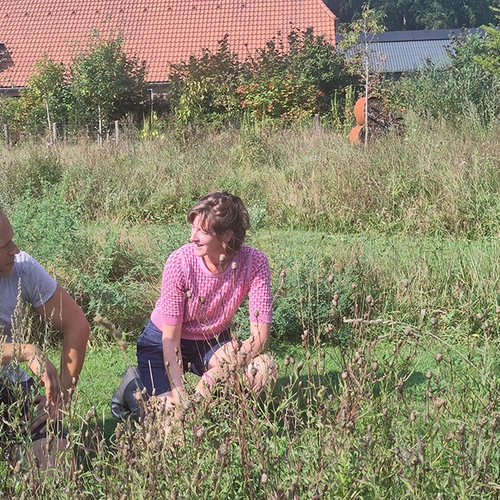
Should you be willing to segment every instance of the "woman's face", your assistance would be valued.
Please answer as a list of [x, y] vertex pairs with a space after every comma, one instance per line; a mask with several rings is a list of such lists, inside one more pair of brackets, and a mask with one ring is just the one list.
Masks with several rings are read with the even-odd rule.
[[194, 220], [191, 226], [191, 233], [190, 242], [193, 243], [195, 251], [195, 255], [202, 257], [207, 256], [214, 262], [219, 262], [220, 255], [225, 253], [224, 247], [218, 237], [210, 233], [202, 227], [200, 216], [197, 216]]

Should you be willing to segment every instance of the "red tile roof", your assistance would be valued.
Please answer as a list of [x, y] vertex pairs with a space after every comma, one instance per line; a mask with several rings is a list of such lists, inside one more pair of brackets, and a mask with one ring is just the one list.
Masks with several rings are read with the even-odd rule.
[[96, 28], [103, 36], [120, 29], [125, 38], [125, 49], [129, 55], [136, 55], [148, 65], [148, 82], [163, 82], [168, 80], [168, 71], [170, 64], [188, 60], [191, 55], [200, 55], [202, 47], [215, 51], [219, 40], [228, 34], [230, 49], [238, 53], [241, 58], [253, 53], [280, 32], [285, 36], [291, 32], [292, 26], [300, 30], [312, 27], [315, 34], [322, 34], [333, 43], [335, 35], [335, 16], [321, 0], [11, 0], [0, 13], [0, 40], [8, 49], [7, 69], [0, 73], [0, 86], [24, 86], [32, 73], [35, 62], [45, 53], [57, 62], [69, 63], [79, 42], [85, 44], [91, 29]]

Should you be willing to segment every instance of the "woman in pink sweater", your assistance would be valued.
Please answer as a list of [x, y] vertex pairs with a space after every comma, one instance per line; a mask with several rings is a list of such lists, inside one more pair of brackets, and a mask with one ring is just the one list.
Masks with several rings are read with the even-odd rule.
[[[270, 377], [276, 377], [276, 366], [272, 358], [264, 353], [269, 344], [272, 315], [272, 300], [270, 286], [270, 270], [266, 256], [261, 252], [244, 244], [246, 232], [250, 225], [248, 214], [241, 199], [224, 191], [215, 191], [203, 197], [188, 213], [187, 219], [191, 226], [190, 242], [172, 253], [165, 263], [160, 297], [143, 332], [139, 337], [137, 345], [138, 374], [149, 395], [165, 398], [167, 404], [179, 402], [185, 394], [183, 374], [189, 369], [201, 377], [196, 390], [203, 395], [209, 395], [213, 387], [226, 378], [227, 368], [231, 366], [240, 367], [243, 381], [247, 387], [258, 392], [265, 386]], [[232, 337], [230, 327], [234, 314], [247, 296], [249, 305], [250, 335], [243, 343]]]

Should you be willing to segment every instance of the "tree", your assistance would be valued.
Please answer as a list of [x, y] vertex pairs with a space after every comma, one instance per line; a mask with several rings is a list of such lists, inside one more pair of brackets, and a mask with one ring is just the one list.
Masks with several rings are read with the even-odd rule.
[[270, 40], [265, 48], [259, 51], [256, 56], [248, 58], [245, 62], [246, 78], [239, 90], [244, 107], [259, 116], [265, 115], [294, 121], [304, 115], [310, 115], [315, 112], [327, 112], [336, 91], [339, 91], [351, 83], [349, 76], [346, 72], [344, 58], [331, 43], [327, 42], [323, 35], [318, 36], [314, 34], [312, 28], [304, 31], [292, 30], [284, 41], [280, 36]]
[[145, 80], [146, 70], [145, 63], [140, 61], [135, 57], [128, 56], [124, 51], [124, 37], [120, 34], [110, 33], [110, 37], [104, 38], [95, 30], [89, 37], [88, 48], [80, 53], [73, 61], [71, 65], [71, 93], [73, 97], [73, 113], [77, 122], [86, 124], [98, 121], [99, 125], [99, 133], [102, 134], [102, 123], [107, 124], [114, 120], [118, 120], [130, 112], [136, 113], [140, 110], [145, 98], [146, 84]]
[[[500, 77], [500, 31], [497, 27], [490, 24], [490, 25], [484, 27], [486, 34], [485, 41], [486, 49], [487, 49], [486, 53], [480, 56], [475, 55], [475, 61], [484, 69]], [[500, 19], [500, 9], [493, 8], [492, 10], [497, 14], [497, 19]]]
[[[376, 35], [381, 33], [386, 30], [380, 22], [382, 16], [371, 8], [366, 2], [363, 6], [362, 17], [357, 21], [351, 23], [343, 34], [344, 36], [341, 46], [347, 56], [347, 60], [351, 73], [360, 75], [363, 80], [363, 91], [365, 99], [365, 107], [364, 114], [368, 119], [368, 111], [369, 93], [373, 95], [374, 91], [373, 85], [371, 89], [371, 74], [373, 74], [373, 70], [370, 63], [372, 52], [371, 42]], [[369, 120], [367, 119], [364, 126], [364, 138], [366, 143], [369, 136]]]
[[[388, 30], [392, 31], [405, 30], [436, 29], [450, 29], [466, 27], [476, 27], [493, 22], [494, 16], [490, 8], [500, 6], [499, 0], [421, 0], [417, 2], [413, 0], [372, 0], [370, 7], [385, 18], [385, 24]], [[364, 0], [330, 0], [326, 3], [339, 18], [342, 24], [347, 25], [362, 17]]]
[[44, 54], [40, 60], [35, 64], [35, 72], [28, 80], [28, 89], [25, 93], [24, 96], [33, 111], [40, 103], [44, 104], [49, 133], [50, 135], [52, 122], [51, 117], [51, 112], [56, 121], [65, 120], [67, 115], [66, 101], [64, 94], [68, 92], [65, 90], [66, 84], [65, 74], [66, 70], [64, 64], [55, 62]]

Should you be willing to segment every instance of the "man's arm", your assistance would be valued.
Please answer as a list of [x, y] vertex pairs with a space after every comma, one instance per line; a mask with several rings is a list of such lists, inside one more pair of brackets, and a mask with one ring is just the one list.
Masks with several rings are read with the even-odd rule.
[[69, 391], [78, 380], [83, 364], [85, 356], [87, 344], [90, 332], [90, 326], [83, 312], [76, 302], [70, 296], [65, 289], [57, 285], [56, 291], [50, 299], [41, 306], [36, 309], [44, 320], [52, 324], [56, 329], [61, 331], [63, 335], [63, 343], [61, 355], [60, 374], [61, 387], [63, 391], [64, 399], [67, 400], [69, 396]]
[[6, 365], [10, 363], [15, 359], [20, 362], [26, 362], [33, 373], [39, 376], [46, 389], [47, 397], [49, 401], [57, 406], [60, 396], [60, 383], [57, 370], [51, 362], [39, 348], [32, 344], [17, 344], [7, 343], [3, 345], [1, 359], [1, 364]]

